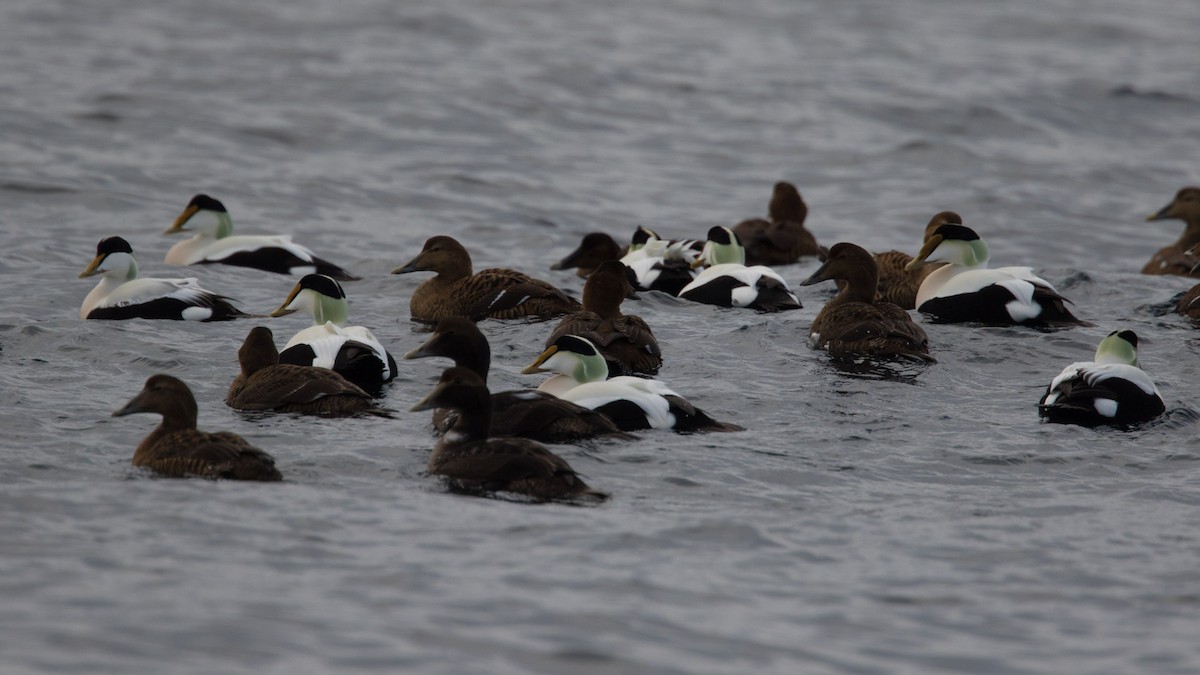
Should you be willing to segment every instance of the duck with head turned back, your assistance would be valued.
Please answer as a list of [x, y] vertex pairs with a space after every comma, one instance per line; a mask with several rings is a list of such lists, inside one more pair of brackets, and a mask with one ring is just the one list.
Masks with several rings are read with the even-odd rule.
[[710, 229], [704, 248], [695, 265], [705, 264], [710, 265], [678, 293], [678, 297], [696, 302], [727, 307], [751, 308], [764, 312], [770, 312], [801, 309], [801, 303], [780, 275], [769, 268], [761, 265], [749, 266], [744, 265], [745, 253], [737, 236], [729, 227], [717, 226]]
[[587, 280], [583, 289], [583, 307], [581, 311], [567, 316], [562, 319], [546, 342], [547, 347], [563, 335], [580, 335], [594, 343], [606, 360], [611, 375], [657, 374], [662, 364], [661, 351], [648, 325], [638, 316], [621, 314], [621, 302], [634, 294], [629, 269], [617, 261], [608, 261], [601, 264]]
[[[878, 300], [893, 303], [906, 310], [916, 309], [916, 296], [921, 284], [928, 275], [946, 263], [939, 262], [924, 262], [910, 271], [905, 268], [913, 260], [913, 256], [899, 251], [892, 250], [876, 254], [875, 258], [879, 272], [878, 290], [876, 296]], [[922, 238], [922, 244], [943, 224], [963, 224], [961, 216], [953, 211], [943, 211], [934, 215], [926, 225]]]
[[490, 430], [492, 414], [489, 391], [477, 374], [465, 368], [453, 367], [445, 370], [434, 389], [410, 409], [416, 411], [450, 407], [458, 412], [455, 426], [436, 443], [427, 465], [430, 474], [446, 476], [455, 488], [471, 492], [504, 491], [527, 495], [541, 501], [578, 498], [596, 501], [606, 500], [609, 495], [590, 488], [567, 462], [531, 439], [493, 436]]
[[641, 291], [660, 291], [674, 296], [697, 276], [692, 266], [704, 246], [704, 241], [688, 240], [665, 240], [649, 228], [639, 225], [635, 230], [626, 254], [619, 261], [631, 270], [634, 289]]
[[435, 271], [435, 276], [425, 281], [414, 290], [410, 303], [410, 312], [413, 320], [430, 323], [452, 316], [463, 316], [475, 321], [486, 318], [501, 319], [516, 319], [520, 318], [547, 319], [580, 310], [580, 303], [550, 284], [511, 269], [491, 268], [473, 274], [471, 256], [458, 241], [448, 236], [436, 236], [427, 240], [421, 252], [406, 264], [393, 270], [392, 274], [403, 274], [421, 271]]
[[834, 245], [820, 268], [800, 285], [809, 285], [828, 280], [837, 280], [843, 282], [837, 295], [825, 304], [814, 320], [810, 332], [810, 343], [814, 348], [826, 350], [837, 356], [901, 357], [926, 362], [935, 362], [928, 354], [928, 339], [922, 328], [915, 323], [907, 312], [895, 304], [874, 300], [878, 274], [874, 257], [864, 249], [854, 244], [842, 242]]
[[1185, 221], [1185, 229], [1176, 242], [1159, 250], [1142, 269], [1142, 274], [1163, 275], [1176, 275], [1200, 277], [1200, 257], [1196, 250], [1200, 243], [1200, 187], [1184, 187], [1178, 191], [1172, 202], [1145, 219], [1149, 221], [1155, 221], [1176, 219]]
[[1142, 423], [1153, 419], [1165, 412], [1165, 406], [1160, 393], [1151, 378], [1139, 366], [1137, 357], [1138, 337], [1131, 330], [1115, 330], [1097, 345], [1094, 361], [1072, 363], [1053, 379], [1039, 403], [1039, 414], [1050, 422], [1065, 423], [1087, 426], [1113, 425], [1118, 426]]
[[203, 432], [196, 428], [198, 410], [194, 397], [185, 383], [172, 376], [161, 374], [149, 377], [140, 394], [112, 414], [117, 417], [138, 413], [156, 413], [162, 416], [160, 425], [138, 445], [132, 460], [133, 466], [144, 467], [165, 475], [176, 477], [192, 476], [261, 481], [279, 481], [282, 477], [270, 455], [232, 432]]
[[392, 411], [376, 406], [370, 394], [332, 370], [325, 368], [278, 363], [279, 356], [270, 329], [260, 326], [250, 331], [238, 352], [241, 370], [231, 384], [226, 397], [226, 404], [238, 410], [257, 411], [270, 410], [326, 416], [347, 416], [367, 414], [389, 417]]
[[745, 248], [746, 265], [782, 265], [796, 263], [801, 256], [816, 256], [822, 253], [813, 234], [803, 226], [809, 209], [793, 184], [786, 182], [777, 182], [774, 187], [769, 206], [769, 219], [754, 218], [743, 221], [734, 226], [733, 230]]
[[194, 236], [173, 246], [166, 255], [165, 263], [176, 265], [207, 264], [224, 264], [247, 267], [283, 274], [322, 273], [342, 281], [359, 279], [342, 268], [315, 256], [311, 250], [294, 243], [288, 235], [233, 235], [232, 220], [223, 203], [205, 194], [196, 194], [164, 235], [195, 231]]
[[[619, 438], [634, 438], [622, 432], [607, 416], [543, 392], [530, 389], [495, 392], [491, 394], [492, 407], [491, 436], [516, 436], [551, 443], [574, 442], [598, 437]], [[434, 332], [422, 345], [406, 354], [404, 358], [444, 357], [452, 359], [455, 365], [473, 371], [486, 385], [490, 366], [490, 348], [487, 340], [475, 323], [463, 317], [449, 317], [439, 321]], [[433, 412], [434, 428], [443, 433], [453, 426], [457, 414], [447, 409], [438, 409]]]

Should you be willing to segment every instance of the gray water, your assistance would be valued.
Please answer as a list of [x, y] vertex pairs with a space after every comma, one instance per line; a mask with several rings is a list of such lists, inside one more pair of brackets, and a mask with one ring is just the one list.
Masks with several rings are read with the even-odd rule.
[[[155, 1], [11, 0], [0, 5], [0, 218], [4, 296], [0, 325], [0, 446], [0, 669], [5, 673], [421, 672], [426, 673], [1191, 673], [1200, 670], [1200, 549], [1197, 333], [1167, 307], [1191, 281], [1136, 273], [1183, 225], [1142, 221], [1184, 185], [1200, 182], [1200, 3], [1031, 0], [1004, 3], [651, 0], [644, 2]], [[638, 441], [553, 447], [613, 500], [595, 508], [455, 496], [422, 471], [433, 441], [426, 413], [344, 421], [234, 413], [222, 403], [246, 331], [267, 322], [280, 344], [306, 323], [301, 317], [213, 324], [79, 321], [78, 308], [92, 283], [76, 278], [104, 235], [129, 239], [147, 276], [193, 276], [257, 313], [279, 306], [293, 280], [241, 268], [167, 268], [162, 231], [196, 191], [224, 200], [240, 233], [287, 233], [365, 278], [347, 285], [353, 321], [371, 327], [395, 355], [425, 339], [408, 317], [408, 296], [426, 275], [388, 276], [433, 234], [453, 234], [470, 248], [477, 266], [513, 266], [578, 291], [578, 278], [546, 269], [590, 230], [626, 237], [639, 222], [677, 238], [763, 214], [773, 181], [792, 180], [807, 198], [817, 239], [912, 251], [930, 214], [953, 208], [990, 241], [994, 265], [1034, 265], [1096, 326], [1055, 332], [926, 324], [938, 364], [922, 370], [847, 372], [803, 340], [831, 285], [800, 289], [804, 310], [778, 315], [721, 310], [648, 294], [624, 307], [649, 321], [664, 348], [663, 379], [714, 416], [746, 426], [744, 434], [643, 433]], [[153, 478], [128, 465], [133, 449], [158, 418], [109, 416], [156, 371], [180, 375], [198, 395], [201, 429], [236, 431], [274, 454], [287, 480], [277, 486]], [[1141, 360], [1169, 403], [1164, 419], [1129, 432], [1040, 424], [1034, 406], [1046, 382], [1118, 326], [1142, 336]], [[493, 387], [536, 386], [518, 371], [537, 354], [552, 324], [483, 322], [494, 349]], [[384, 403], [404, 412], [431, 387], [443, 363], [405, 362]], [[812, 260], [780, 270], [797, 282], [816, 268]]]

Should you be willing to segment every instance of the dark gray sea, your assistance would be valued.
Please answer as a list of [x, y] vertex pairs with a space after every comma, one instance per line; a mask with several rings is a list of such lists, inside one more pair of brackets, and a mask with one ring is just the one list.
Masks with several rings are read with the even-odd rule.
[[[1182, 222], [1143, 222], [1183, 186], [1200, 182], [1200, 3], [1171, 0], [1016, 0], [1012, 2], [715, 0], [580, 1], [196, 0], [8, 0], [0, 5], [0, 266], [4, 288], [0, 321], [0, 667], [2, 673], [1195, 673], [1200, 671], [1200, 334], [1169, 307], [1192, 280], [1138, 274], [1150, 254], [1179, 236]], [[764, 214], [775, 180], [800, 187], [817, 240], [913, 252], [931, 214], [953, 208], [990, 242], [993, 265], [1032, 265], [1096, 326], [1059, 331], [925, 324], [938, 364], [922, 369], [844, 369], [808, 347], [804, 336], [833, 285], [799, 288], [804, 309], [779, 316], [693, 305], [652, 293], [624, 305], [652, 325], [665, 353], [661, 378], [717, 418], [746, 426], [739, 434], [642, 433], [638, 441], [553, 447], [613, 500], [596, 508], [452, 495], [423, 469], [433, 442], [428, 414], [406, 412], [432, 385], [444, 363], [407, 361], [383, 400], [397, 419], [329, 419], [235, 413], [222, 404], [243, 336], [265, 322], [281, 344], [308, 323], [302, 316], [211, 324], [80, 321], [79, 306], [94, 282], [77, 278], [105, 235], [131, 241], [145, 276], [193, 276], [259, 314], [279, 306], [295, 280], [242, 268], [164, 266], [165, 229], [196, 192], [223, 200], [240, 233], [285, 233], [365, 278], [347, 284], [352, 322], [369, 326], [397, 357], [423, 341], [426, 330], [408, 320], [409, 295], [427, 275], [389, 276], [435, 233], [459, 237], [481, 267], [512, 266], [579, 292], [579, 278], [547, 269], [591, 230], [625, 238], [643, 223], [670, 237], [702, 237], [709, 227]], [[201, 429], [236, 431], [275, 455], [287, 482], [271, 485], [155, 478], [129, 466], [134, 447], [157, 423], [157, 416], [109, 417], [158, 371], [184, 378], [199, 399]], [[1141, 361], [1168, 401], [1165, 417], [1132, 431], [1041, 424], [1035, 404], [1050, 379], [1117, 327], [1141, 336]], [[553, 324], [487, 322], [495, 387], [537, 386], [518, 372], [538, 354]], [[796, 283], [816, 269], [810, 260], [779, 270]]]

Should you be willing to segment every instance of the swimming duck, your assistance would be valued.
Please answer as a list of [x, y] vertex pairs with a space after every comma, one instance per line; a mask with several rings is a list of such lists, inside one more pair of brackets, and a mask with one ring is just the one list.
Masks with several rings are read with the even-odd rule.
[[195, 230], [194, 236], [173, 246], [166, 255], [165, 263], [176, 265], [207, 264], [217, 263], [254, 268], [277, 273], [292, 274], [322, 273], [342, 281], [359, 279], [345, 270], [316, 256], [308, 249], [292, 242], [291, 237], [286, 235], [233, 235], [232, 219], [222, 203], [206, 194], [196, 194], [164, 234], [168, 235]]
[[1017, 324], [1035, 326], [1091, 325], [1074, 317], [1065, 306], [1069, 301], [1058, 293], [1049, 282], [1034, 275], [1030, 267], [987, 268], [989, 254], [987, 245], [971, 228], [950, 223], [939, 226], [925, 243], [916, 258], [905, 267], [910, 271], [917, 268], [923, 261], [945, 261], [950, 263], [930, 273], [921, 284], [916, 300], [917, 310], [941, 322], [978, 322], [997, 325]]
[[150, 376], [139, 395], [111, 415], [118, 417], [139, 413], [157, 413], [163, 416], [159, 426], [139, 444], [132, 458], [132, 465], [148, 468], [162, 474], [175, 477], [195, 476], [244, 480], [277, 481], [282, 479], [272, 456], [231, 432], [203, 432], [196, 429], [198, 410], [192, 391], [180, 379], [164, 374]]
[[343, 416], [367, 414], [389, 417], [391, 411], [376, 406], [370, 394], [332, 370], [324, 368], [278, 363], [279, 354], [273, 341], [273, 335], [269, 328], [258, 326], [250, 331], [238, 353], [241, 372], [233, 379], [226, 398], [227, 405], [238, 410], [259, 411], [270, 410], [328, 416]]
[[1185, 230], [1174, 244], [1160, 249], [1142, 269], [1142, 273], [1158, 275], [1163, 274], [1193, 276], [1200, 276], [1200, 258], [1195, 249], [1200, 243], [1200, 187], [1184, 187], [1178, 191], [1172, 202], [1155, 213], [1147, 217], [1146, 221], [1155, 221], [1176, 219], [1185, 221]]
[[698, 275], [692, 266], [704, 245], [704, 241], [686, 240], [664, 240], [652, 230], [643, 226], [637, 226], [627, 252], [619, 260], [632, 271], [634, 289], [640, 291], [660, 291], [674, 296]]
[[80, 313], [81, 319], [131, 319], [135, 318], [210, 321], [229, 320], [247, 315], [233, 306], [228, 298], [203, 289], [195, 278], [170, 279], [158, 278], [138, 278], [138, 267], [130, 245], [122, 237], [106, 237], [98, 242], [96, 256], [78, 277], [83, 278], [102, 275], [100, 283], [85, 297]]
[[[572, 442], [600, 436], [628, 437], [605, 415], [540, 391], [525, 389], [491, 393], [492, 407], [491, 436], [517, 436], [550, 443]], [[453, 359], [455, 366], [472, 370], [486, 385], [490, 364], [490, 348], [487, 340], [475, 323], [464, 317], [448, 317], [439, 321], [434, 332], [422, 345], [404, 355], [404, 359], [443, 357]], [[453, 426], [457, 414], [434, 410], [434, 429], [443, 433]]]
[[1200, 284], [1197, 284], [1184, 293], [1178, 302], [1175, 311], [1179, 314], [1186, 316], [1194, 322], [1200, 322]]
[[801, 284], [805, 286], [828, 280], [838, 280], [844, 282], [836, 296], [825, 304], [814, 320], [810, 332], [810, 342], [814, 348], [826, 350], [835, 355], [861, 355], [909, 358], [925, 362], [935, 362], [929, 355], [927, 336], [921, 327], [914, 322], [908, 312], [893, 303], [875, 300], [875, 293], [878, 283], [878, 273], [874, 256], [861, 247], [844, 242], [836, 244], [830, 249], [826, 260], [818, 270]]
[[577, 276], [584, 278], [588, 277], [601, 263], [610, 260], [618, 260], [628, 252], [628, 247], [622, 247], [610, 235], [599, 232], [593, 232], [585, 235], [577, 248], [559, 261], [550, 266], [551, 270], [576, 269]]
[[[913, 260], [913, 256], [893, 250], [876, 254], [875, 258], [879, 272], [877, 299], [895, 304], [906, 310], [916, 309], [916, 296], [921, 284], [930, 273], [946, 264], [942, 262], [924, 262], [910, 271], [904, 268]], [[962, 216], [952, 211], [943, 211], [934, 215], [925, 227], [922, 239], [922, 244], [944, 223], [963, 225]]]
[[801, 256], [815, 256], [822, 253], [813, 234], [803, 227], [808, 212], [807, 207], [796, 187], [789, 182], [779, 182], [774, 185], [772, 197], [769, 204], [769, 220], [758, 218], [745, 220], [734, 226], [733, 231], [744, 246], [746, 265], [781, 265], [795, 263]]
[[678, 293], [679, 297], [697, 302], [722, 306], [751, 308], [766, 312], [800, 309], [802, 305], [782, 277], [768, 267], [758, 265], [749, 267], [744, 264], [745, 253], [735, 233], [728, 227], [718, 226], [710, 229], [703, 251], [695, 264], [708, 263], [708, 267]]
[[435, 388], [410, 409], [415, 412], [437, 408], [451, 408], [459, 412], [454, 428], [437, 441], [426, 467], [430, 474], [447, 476], [455, 488], [473, 492], [507, 491], [527, 495], [542, 501], [567, 498], [607, 499], [608, 495], [589, 487], [567, 462], [535, 441], [526, 438], [494, 437], [489, 432], [492, 415], [489, 392], [481, 379], [468, 368], [453, 367], [445, 370]]
[[629, 280], [628, 269], [620, 261], [610, 260], [601, 264], [586, 281], [583, 290], [583, 307], [581, 311], [567, 316], [562, 319], [546, 342], [547, 347], [564, 335], [580, 335], [595, 344], [605, 359], [611, 375], [657, 374], [662, 364], [661, 351], [648, 325], [638, 316], [621, 314], [620, 307], [622, 301], [633, 293], [633, 287]]
[[644, 429], [671, 429], [680, 432], [739, 431], [744, 428], [733, 424], [718, 422], [673, 391], [662, 381], [640, 377], [620, 376], [608, 379], [608, 367], [593, 343], [579, 336], [565, 335], [560, 337], [521, 372], [527, 374], [550, 372], [557, 373], [539, 386], [539, 390], [606, 414], [624, 431]]
[[379, 394], [383, 384], [395, 378], [397, 371], [396, 362], [370, 330], [363, 326], [346, 326], [348, 319], [348, 303], [344, 291], [339, 283], [327, 275], [311, 274], [303, 277], [294, 287], [283, 304], [269, 316], [276, 317], [302, 310], [312, 314], [314, 325], [297, 333], [288, 341], [279, 357], [279, 363], [321, 367], [333, 370], [370, 393]]
[[1039, 414], [1052, 422], [1076, 424], [1086, 426], [1113, 425], [1129, 425], [1148, 421], [1162, 414], [1166, 410], [1161, 395], [1151, 378], [1139, 366], [1137, 356], [1138, 337], [1131, 330], [1118, 330], [1112, 332], [1098, 344], [1094, 361], [1072, 363], [1054, 378], [1039, 403]]
[[581, 304], [551, 284], [510, 269], [492, 268], [473, 274], [471, 256], [458, 241], [448, 236], [434, 236], [426, 241], [422, 250], [412, 261], [393, 270], [391, 274], [402, 274], [420, 271], [434, 271], [436, 275], [419, 285], [413, 293], [410, 306], [412, 320], [432, 323], [449, 316], [465, 316], [476, 321], [484, 318], [503, 319], [530, 318], [545, 319], [580, 310]]

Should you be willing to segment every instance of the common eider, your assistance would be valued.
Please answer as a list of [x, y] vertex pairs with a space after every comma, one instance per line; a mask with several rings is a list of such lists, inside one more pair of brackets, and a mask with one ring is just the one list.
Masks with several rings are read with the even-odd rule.
[[963, 225], [944, 224], [939, 226], [925, 243], [916, 258], [905, 269], [913, 270], [924, 261], [945, 261], [949, 263], [929, 274], [922, 283], [916, 299], [917, 310], [940, 322], [977, 322], [995, 325], [1064, 326], [1089, 324], [1076, 318], [1066, 307], [1067, 299], [1058, 293], [1050, 283], [1034, 275], [1030, 267], [987, 268], [989, 257], [988, 247], [975, 231]]
[[1166, 410], [1159, 391], [1150, 377], [1139, 366], [1137, 356], [1138, 337], [1131, 330], [1116, 330], [1100, 341], [1093, 361], [1072, 363], [1054, 378], [1039, 402], [1039, 413], [1049, 421], [1087, 426], [1113, 425], [1120, 426], [1142, 423], [1156, 418]]
[[843, 282], [837, 295], [826, 303], [813, 321], [810, 331], [810, 345], [838, 356], [858, 356], [902, 357], [925, 362], [935, 361], [929, 355], [928, 340], [924, 330], [914, 322], [908, 312], [893, 303], [877, 301], [875, 297], [878, 281], [878, 273], [874, 257], [860, 246], [844, 242], [833, 245], [823, 265], [800, 285], [805, 286], [828, 280], [837, 280]]
[[195, 231], [194, 236], [173, 246], [166, 255], [165, 262], [172, 265], [223, 264], [253, 268], [283, 274], [296, 274], [321, 273], [342, 281], [359, 279], [344, 269], [315, 256], [311, 250], [293, 242], [290, 235], [233, 235], [232, 219], [222, 203], [206, 194], [196, 194], [169, 228], [164, 231], [165, 235]]
[[1200, 257], [1195, 249], [1200, 245], [1200, 187], [1184, 187], [1178, 191], [1171, 203], [1146, 218], [1147, 222], [1176, 219], [1185, 221], [1185, 229], [1176, 242], [1159, 250], [1142, 269], [1142, 274], [1163, 275], [1178, 275], [1200, 277]]
[[557, 373], [539, 386], [539, 390], [606, 414], [623, 430], [630, 431], [645, 429], [671, 429], [680, 432], [741, 431], [741, 426], [717, 421], [672, 390], [662, 381], [642, 377], [620, 376], [608, 379], [608, 370], [603, 357], [589, 340], [578, 336], [566, 335], [560, 337], [521, 372], [528, 374], [550, 372]]
[[584, 278], [588, 277], [601, 263], [611, 260], [618, 260], [627, 253], [628, 247], [619, 245], [610, 235], [600, 232], [593, 232], [585, 235], [576, 249], [560, 260], [549, 267], [554, 270], [576, 269], [577, 276]]
[[476, 321], [486, 318], [501, 319], [533, 318], [545, 319], [580, 310], [580, 303], [549, 283], [510, 269], [490, 268], [473, 274], [471, 257], [465, 248], [450, 236], [433, 236], [426, 241], [422, 250], [412, 261], [393, 270], [391, 274], [403, 274], [421, 271], [435, 271], [435, 276], [425, 281], [414, 290], [410, 303], [410, 312], [413, 320], [432, 323], [449, 316], [464, 316]]
[[453, 367], [445, 370], [435, 388], [410, 409], [414, 412], [436, 408], [450, 408], [459, 412], [454, 428], [438, 440], [428, 461], [427, 470], [432, 475], [446, 476], [456, 489], [472, 492], [510, 492], [527, 495], [541, 501], [576, 498], [601, 501], [608, 498], [607, 494], [590, 488], [568, 463], [535, 441], [526, 438], [496, 437], [490, 433], [492, 412], [489, 393], [485, 384], [476, 374], [465, 368]]
[[745, 249], [745, 259], [747, 265], [783, 265], [797, 262], [801, 256], [816, 256], [822, 253], [813, 234], [803, 226], [808, 212], [807, 206], [795, 186], [787, 182], [778, 182], [774, 186], [769, 206], [769, 219], [755, 218], [741, 221], [732, 228]]
[[202, 289], [195, 278], [166, 279], [162, 278], [138, 278], [138, 266], [131, 247], [125, 239], [116, 236], [100, 239], [95, 257], [78, 277], [83, 278], [101, 275], [101, 282], [86, 296], [79, 315], [84, 319], [131, 319], [135, 318], [208, 321], [230, 320], [248, 315], [231, 305], [230, 298]]
[[139, 413], [156, 413], [163, 416], [159, 426], [141, 441], [132, 457], [132, 464], [172, 477], [196, 476], [210, 478], [264, 481], [278, 481], [282, 478], [271, 456], [233, 432], [203, 432], [196, 429], [198, 410], [194, 396], [185, 383], [170, 375], [158, 374], [148, 378], [141, 392], [124, 406], [111, 414], [116, 417]]
[[696, 264], [705, 263], [710, 265], [678, 293], [678, 297], [691, 301], [728, 307], [750, 308], [765, 312], [801, 309], [801, 303], [781, 276], [766, 266], [746, 266], [744, 250], [737, 237], [730, 228], [721, 226], [711, 227], [702, 253]]
[[703, 248], [704, 242], [695, 240], [664, 240], [654, 231], [644, 226], [637, 226], [627, 251], [619, 260], [631, 270], [635, 289], [641, 291], [660, 291], [674, 296], [697, 276], [693, 264]]
[[[916, 297], [921, 284], [928, 275], [946, 263], [939, 262], [925, 262], [911, 270], [905, 268], [913, 260], [913, 256], [899, 251], [892, 250], [875, 254], [875, 259], [879, 272], [878, 290], [876, 296], [877, 300], [893, 303], [906, 310], [916, 309]], [[943, 211], [934, 215], [926, 225], [922, 238], [922, 244], [943, 224], [963, 224], [961, 216], [953, 211]]]
[[333, 370], [370, 393], [378, 395], [384, 383], [395, 379], [397, 372], [396, 362], [370, 330], [363, 326], [348, 326], [348, 303], [344, 290], [338, 282], [327, 275], [311, 274], [305, 276], [297, 283], [281, 306], [270, 314], [273, 318], [303, 310], [312, 316], [314, 325], [299, 331], [286, 344], [279, 357], [279, 363], [321, 367]]

